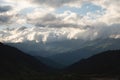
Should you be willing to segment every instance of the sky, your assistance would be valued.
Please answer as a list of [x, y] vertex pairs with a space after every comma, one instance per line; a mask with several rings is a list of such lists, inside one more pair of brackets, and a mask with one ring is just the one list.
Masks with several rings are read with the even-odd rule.
[[31, 41], [35, 41], [36, 43], [43, 42], [52, 42], [70, 39], [75, 39], [92, 40], [100, 38], [100, 39], [105, 38], [120, 38], [120, 10], [119, 6], [120, 4], [120, 0], [0, 0], [0, 41], [3, 42], [15, 43], [22, 42]]

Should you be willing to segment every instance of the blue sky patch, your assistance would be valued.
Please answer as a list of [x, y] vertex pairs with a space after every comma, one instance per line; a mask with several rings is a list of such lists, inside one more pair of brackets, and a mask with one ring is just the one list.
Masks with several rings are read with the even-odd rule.
[[72, 12], [75, 12], [76, 13], [84, 16], [85, 15], [89, 12], [92, 13], [97, 13], [99, 11], [101, 13], [102, 13], [106, 10], [101, 7], [91, 3], [85, 3], [87, 4], [83, 4], [81, 8], [72, 7], [64, 6], [60, 8], [59, 8], [54, 12], [59, 13], [63, 13], [63, 12], [68, 10]]

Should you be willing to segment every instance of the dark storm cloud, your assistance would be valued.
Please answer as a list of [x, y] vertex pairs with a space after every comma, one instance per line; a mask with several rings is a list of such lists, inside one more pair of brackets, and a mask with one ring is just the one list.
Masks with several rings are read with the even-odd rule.
[[12, 7], [10, 6], [0, 6], [0, 13], [2, 13], [12, 10]]

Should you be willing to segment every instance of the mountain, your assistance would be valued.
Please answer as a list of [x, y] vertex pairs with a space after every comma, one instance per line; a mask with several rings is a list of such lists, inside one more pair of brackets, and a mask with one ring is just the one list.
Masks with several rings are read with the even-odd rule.
[[[48, 57], [50, 59], [56, 62], [57, 63], [61, 64], [65, 67], [71, 65], [80, 60], [84, 58], [88, 58], [86, 57], [91, 56], [90, 52], [91, 53], [93, 52], [91, 51], [88, 52], [88, 49], [79, 49], [74, 51], [64, 53], [58, 54]], [[93, 54], [92, 53], [92, 55], [93, 55]]]
[[53, 55], [48, 57], [49, 58], [54, 61], [56, 61], [56, 62], [64, 65], [64, 67], [68, 66], [75, 63], [76, 62], [82, 59], [85, 59], [96, 54], [100, 54], [98, 53], [109, 50], [120, 49], [120, 44], [119, 46], [120, 40], [120, 39], [96, 39], [98, 40], [88, 41], [81, 45], [79, 45], [78, 49], [75, 50], [62, 53]]
[[76, 39], [70, 39], [72, 40], [64, 40], [60, 41], [48, 42], [44, 43], [40, 42], [37, 43], [36, 41], [29, 41], [17, 43], [5, 43], [5, 44], [15, 47], [24, 52], [34, 56], [38, 56], [47, 57], [57, 54], [70, 51], [75, 50], [80, 48], [80, 45], [84, 45], [84, 44], [86, 41], [79, 39], [74, 40]]
[[[118, 49], [120, 49], [120, 44], [119, 46], [120, 40], [120, 39], [106, 38], [108, 39], [99, 39], [87, 41], [79, 39], [73, 40], [74, 39], [70, 40], [66, 40], [53, 42], [39, 43], [34, 42], [36, 41], [31, 41], [20, 43], [5, 43], [8, 45], [15, 47], [24, 52], [29, 54], [30, 55], [37, 57], [37, 59], [39, 59], [44, 63], [46, 63], [51, 66], [56, 67], [54, 66], [61, 68], [71, 65], [78, 61], [82, 59], [85, 59], [89, 57], [104, 51]], [[41, 57], [45, 58], [46, 59], [38, 58]]]
[[47, 65], [56, 69], [59, 69], [64, 68], [64, 65], [58, 63], [48, 58], [39, 56], [35, 56], [35, 58], [36, 58], [42, 62], [43, 63]]
[[[64, 69], [57, 70], [50, 67], [48, 67], [48, 64], [46, 65], [43, 63], [48, 63], [52, 61], [48, 59], [47, 58], [44, 60], [44, 58], [36, 56], [39, 57], [36, 59], [34, 55], [34, 57], [27, 54], [21, 51], [16, 48], [0, 43], [0, 76], [0, 80], [93, 80], [93, 78], [97, 78], [90, 75], [88, 75], [88, 73], [99, 74], [105, 73], [106, 74], [120, 74], [120, 50], [113, 50], [101, 53], [98, 54], [91, 57], [87, 59], [82, 60]], [[42, 59], [45, 62], [41, 62]], [[55, 62], [53, 61], [53, 63], [57, 63]], [[50, 66], [51, 64], [51, 63], [49, 64]], [[98, 79], [100, 78], [98, 77], [97, 77]]]
[[[71, 78], [65, 73], [61, 72], [61, 70], [56, 71], [56, 69], [53, 69], [52, 67], [52, 69], [41, 62], [37, 60], [37, 59], [32, 56], [28, 55], [29, 54], [24, 53], [16, 48], [0, 43], [0, 80], [73, 80], [74, 78], [75, 77]], [[81, 79], [84, 80], [89, 80], [87, 79]], [[83, 77], [78, 77], [81, 78], [85, 78]]]
[[[9, 45], [5, 45], [1, 43], [0, 44], [0, 75], [1, 73], [0, 78], [2, 80], [3, 80], [5, 79], [3, 78], [7, 78], [7, 79], [4, 80], [6, 80], [9, 79], [7, 80], [25, 80], [23, 79], [28, 80], [26, 79], [30, 77], [31, 79], [27, 79], [30, 80], [31, 80], [34, 76], [36, 78], [41, 75], [48, 73], [48, 70], [49, 72], [51, 68], [42, 63], [38, 60], [32, 56], [28, 55], [29, 54], [24, 53], [16, 48], [8, 46]], [[10, 79], [11, 78], [13, 79]]]
[[97, 74], [112, 75], [120, 75], [120, 50], [108, 50], [110, 51], [103, 52], [99, 54], [93, 56], [87, 59], [84, 59], [66, 68], [67, 70], [68, 71], [72, 73], [87, 74]]

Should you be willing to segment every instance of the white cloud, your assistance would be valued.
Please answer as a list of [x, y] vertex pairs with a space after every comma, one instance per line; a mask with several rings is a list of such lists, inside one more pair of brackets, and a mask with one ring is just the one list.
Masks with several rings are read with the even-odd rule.
[[[7, 2], [6, 4], [8, 4], [9, 3], [9, 5], [12, 5], [12, 10], [9, 11], [1, 14], [0, 14], [0, 20], [2, 21], [0, 22], [1, 25], [3, 22], [4, 21], [4, 24], [9, 22], [10, 19], [10, 22], [12, 24], [12, 23], [19, 24], [19, 25], [22, 25], [22, 24], [30, 24], [31, 25], [39, 26], [39, 27], [35, 27], [35, 30], [32, 28], [31, 30], [33, 30], [34, 34], [32, 34], [32, 36], [30, 36], [31, 35], [31, 33], [33, 31], [29, 32], [30, 28], [24, 30], [19, 32], [19, 34], [17, 33], [18, 35], [14, 36], [14, 34], [11, 34], [11, 32], [10, 31], [8, 31], [11, 34], [11, 37], [8, 38], [8, 40], [10, 41], [10, 40], [12, 41], [12, 40], [14, 40], [13, 38], [15, 37], [21, 37], [21, 36], [18, 36], [18, 35], [26, 35], [26, 34], [29, 35], [29, 37], [26, 37], [28, 40], [33, 40], [33, 38], [29, 39], [29, 37], [33, 37], [33, 36], [39, 36], [39, 34], [42, 35], [40, 36], [42, 39], [41, 40], [46, 41], [48, 39], [49, 36], [49, 34], [59, 34], [54, 32], [55, 31], [57, 30], [58, 32], [64, 33], [64, 31], [63, 31], [65, 29], [65, 32], [66, 34], [60, 34], [60, 35], [65, 35], [65, 37], [63, 39], [65, 38], [66, 39], [66, 38], [78, 38], [78, 35], [81, 38], [81, 37], [86, 39], [86, 38], [91, 38], [92, 39], [93, 37], [92, 35], [94, 35], [94, 36], [101, 36], [102, 33], [102, 31], [104, 34], [105, 30], [109, 32], [108, 30], [110, 30], [111, 28], [114, 29], [115, 24], [120, 24], [120, 13], [119, 5], [120, 5], [120, 1], [119, 0], [21, 0], [21, 1], [18, 1], [18, 0], [5, 0], [5, 2]], [[101, 14], [99, 14], [100, 12], [97, 13], [91, 13], [89, 12], [89, 13], [87, 13], [87, 15], [84, 16], [81, 16], [74, 12], [71, 12], [71, 11], [64, 11], [64, 13], [58, 14], [54, 12], [55, 9], [52, 8], [56, 8], [57, 9], [58, 7], [61, 7], [63, 6], [66, 5], [66, 6], [72, 6], [72, 7], [75, 7], [76, 6], [76, 4], [79, 4], [79, 5], [77, 5], [78, 7], [81, 6], [82, 4], [84, 4], [84, 3], [93, 3], [95, 4], [102, 7], [102, 8], [105, 9], [105, 11], [104, 14], [101, 15]], [[21, 14], [20, 13], [21, 10], [25, 9], [25, 8], [28, 8], [28, 7], [34, 7], [33, 12], [31, 12], [23, 15]], [[35, 32], [36, 29], [38, 28], [38, 30], [40, 30], [40, 31], [43, 30], [44, 32], [40, 33]], [[19, 42], [20, 40], [24, 40], [24, 38], [25, 36], [19, 39]], [[37, 3], [38, 5], [36, 6], [36, 5], [33, 5], [33, 3], [30, 2], [34, 2], [34, 3]], [[116, 30], [116, 32], [120, 32], [118, 31], [119, 27], [117, 27], [118, 29], [115, 29]], [[67, 31], [67, 29], [70, 30], [71, 32]], [[82, 30], [83, 32], [79, 32], [79, 30], [81, 31]], [[44, 28], [39, 28], [39, 27], [44, 27]], [[29, 33], [25, 32], [27, 30]], [[110, 32], [109, 35], [110, 36], [110, 34], [112, 35]], [[46, 31], [47, 29], [49, 32]], [[7, 41], [6, 37], [5, 40]], [[6, 19], [5, 21], [4, 19]], [[103, 25], [104, 27], [102, 27]], [[59, 28], [58, 30], [57, 28]], [[93, 28], [95, 28], [94, 30]], [[45, 31], [44, 29], [46, 29]], [[66, 33], [66, 31], [68, 32]], [[83, 37], [82, 35], [84, 35]], [[97, 26], [100, 25], [100, 26]], [[14, 31], [15, 29], [13, 30]], [[77, 37], [76, 36], [77, 35]], [[108, 35], [107, 36], [108, 37]]]
[[58, 28], [40, 27], [36, 27], [28, 28], [23, 27], [14, 29], [10, 29], [9, 31], [9, 29], [0, 31], [0, 36], [1, 34], [0, 41], [7, 42], [23, 42], [28, 41], [45, 42], [52, 42], [64, 40], [73, 39], [78, 39], [89, 40], [93, 40], [99, 38], [111, 38], [111, 36], [117, 38], [115, 37], [119, 38], [118, 36], [120, 33], [120, 24], [107, 25], [105, 24], [100, 23], [92, 26], [91, 26], [88, 28], [83, 29], [79, 28], [73, 28], [69, 27], [71, 28], [66, 27]]
[[80, 31], [82, 31], [78, 29], [79, 30], [76, 32], [74, 32], [72, 35], [72, 31], [74, 31], [78, 30], [73, 28], [60, 28], [62, 29], [54, 28], [40, 28], [36, 27], [35, 29], [35, 27], [31, 28], [26, 28], [22, 27], [22, 28], [13, 29], [9, 30], [0, 31], [1, 36], [2, 35], [0, 39], [1, 41], [10, 42], [18, 42], [31, 41], [42, 42], [46, 42], [46, 41], [48, 42], [63, 40], [70, 38], [74, 38], [74, 35]]
[[[100, 1], [96, 0], [19, 0], [21, 1], [15, 0], [5, 0], [6, 3], [3, 3], [7, 5], [8, 4], [12, 6], [13, 8], [13, 10], [8, 12], [9, 15], [20, 15], [15, 18], [16, 24], [31, 23], [29, 24], [40, 26], [53, 26], [60, 27], [58, 26], [68, 27], [70, 26], [74, 27], [78, 27], [82, 25], [92, 25], [97, 23], [102, 22], [109, 25], [110, 24], [116, 24], [120, 23], [120, 8], [119, 10], [120, 1], [118, 0], [98, 0]], [[59, 7], [66, 6], [79, 7], [85, 3], [92, 3], [97, 5], [101, 7], [106, 10], [105, 11], [104, 14], [100, 15], [99, 13], [87, 13], [90, 15], [82, 16], [78, 15], [77, 13], [68, 11], [64, 11], [64, 13], [58, 14], [54, 13], [55, 9], [57, 9]], [[24, 8], [25, 9], [30, 7], [34, 7], [34, 10], [28, 14], [24, 14], [24, 15], [28, 15], [23, 17], [23, 14], [20, 14], [20, 10], [21, 12]], [[36, 3], [39, 5], [37, 5], [33, 4]], [[93, 18], [95, 19], [90, 19]], [[33, 1], [34, 3], [32, 3]]]
[[108, 24], [120, 23], [120, 13], [119, 15], [120, 11], [119, 7], [120, 3], [120, 0], [98, 0], [100, 1], [96, 0], [93, 0], [93, 4], [94, 3], [104, 8], [105, 10], [106, 8], [106, 12], [105, 13], [99, 20]]
[[7, 3], [12, 5], [17, 9], [15, 10], [20, 11], [22, 9], [30, 7], [34, 7], [35, 5], [34, 4], [30, 4], [29, 1], [30, 0], [5, 0], [5, 1], [7, 5]]

